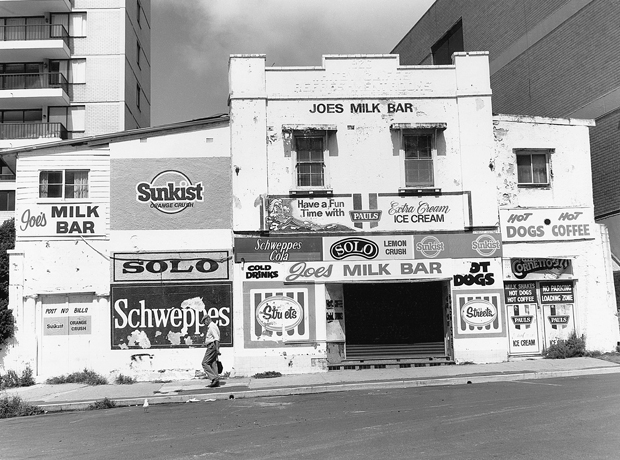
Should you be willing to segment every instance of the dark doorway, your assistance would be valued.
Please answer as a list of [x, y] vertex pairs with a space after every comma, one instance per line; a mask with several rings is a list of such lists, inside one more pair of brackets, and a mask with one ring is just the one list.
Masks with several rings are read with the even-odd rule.
[[390, 345], [413, 344], [444, 341], [444, 312], [442, 294], [442, 281], [436, 282], [357, 284], [344, 284], [345, 326], [347, 345]]

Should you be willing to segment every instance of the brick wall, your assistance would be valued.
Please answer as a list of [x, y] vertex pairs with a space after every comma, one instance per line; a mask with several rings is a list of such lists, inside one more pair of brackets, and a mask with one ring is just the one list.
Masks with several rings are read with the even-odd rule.
[[[444, 35], [460, 17], [463, 21], [464, 46], [466, 51], [489, 51], [491, 63], [523, 36], [538, 27], [549, 30], [539, 41], [525, 44], [531, 46], [491, 75], [493, 112], [498, 113], [564, 117], [620, 86], [620, 42], [617, 38], [617, 25], [620, 21], [620, 1], [594, 0], [590, 2], [567, 0], [523, 0], [515, 3], [502, 0], [438, 0], [392, 51], [401, 54], [401, 64], [418, 64], [427, 62], [431, 46]], [[619, 111], [597, 118], [597, 126], [591, 129], [591, 148], [595, 212], [597, 216], [620, 210], [620, 160]], [[556, 27], [549, 27], [550, 18], [555, 18], [578, 11]]]

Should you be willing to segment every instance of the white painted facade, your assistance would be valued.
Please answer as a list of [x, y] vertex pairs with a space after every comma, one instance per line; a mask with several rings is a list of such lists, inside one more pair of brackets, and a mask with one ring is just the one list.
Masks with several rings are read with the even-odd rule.
[[[507, 361], [514, 358], [541, 356], [545, 346], [574, 332], [585, 335], [589, 350], [611, 351], [619, 340], [606, 228], [594, 224], [588, 142], [589, 121], [492, 115], [487, 53], [458, 53], [452, 66], [400, 66], [397, 56], [325, 56], [322, 67], [268, 68], [262, 55], [230, 57], [230, 116], [89, 138], [83, 143], [69, 141], [8, 151], [17, 158], [17, 245], [11, 256], [11, 306], [17, 322], [15, 342], [0, 352], [1, 368], [19, 370], [30, 365], [38, 379], [89, 368], [112, 377], [121, 373], [146, 380], [192, 377], [202, 360], [204, 332], [195, 322], [207, 311], [216, 315], [222, 334], [222, 361], [231, 375], [247, 376], [260, 372], [305, 373], [364, 366]], [[41, 198], [42, 171], [88, 171], [89, 195], [80, 199]], [[299, 185], [304, 173], [303, 139], [319, 139], [321, 183]], [[518, 155], [543, 155], [547, 181], [528, 184], [517, 164]], [[420, 170], [424, 185], [412, 184], [408, 143], [413, 135], [415, 142], [431, 141]]]
[[[124, 311], [134, 321], [136, 342], [131, 342], [116, 326], [124, 321], [114, 306], [114, 289], [121, 293], [134, 292], [148, 300], [152, 292], [167, 292], [172, 299], [180, 280], [168, 281], [164, 272], [148, 279], [135, 280], [118, 272], [125, 262], [156, 259], [165, 253], [181, 260], [185, 254], [196, 256], [232, 254], [232, 240], [230, 213], [230, 144], [227, 118], [197, 121], [165, 127], [90, 138], [84, 143], [65, 142], [46, 147], [34, 147], [12, 152], [18, 156], [17, 237], [16, 248], [10, 253], [10, 307], [16, 320], [15, 338], [0, 354], [1, 368], [19, 370], [29, 366], [39, 380], [88, 368], [113, 378], [119, 374], [132, 375], [144, 380], [169, 379], [192, 376], [199, 367], [203, 354], [204, 331], [200, 331], [179, 347], [167, 340], [144, 348], [142, 338], [157, 335], [159, 330], [171, 330], [172, 317], [158, 329], [138, 320], [140, 303]], [[180, 213], [167, 215], [137, 199], [137, 183], [147, 183], [159, 173], [166, 170], [182, 171], [186, 180], [205, 185], [202, 197]], [[89, 197], [78, 199], [39, 197], [40, 173], [48, 171], [88, 170]], [[169, 306], [183, 312], [177, 319], [195, 319], [206, 310], [194, 302], [190, 307]], [[227, 258], [221, 257], [218, 283], [231, 285]], [[209, 288], [210, 284], [198, 277], [185, 283], [191, 289]], [[232, 348], [222, 347], [223, 360], [232, 363]], [[182, 337], [182, 332], [172, 332], [169, 337]], [[64, 216], [59, 216], [63, 207], [69, 209]]]
[[[282, 321], [282, 333], [245, 334], [245, 357], [236, 356], [236, 369], [246, 375], [263, 368], [290, 372], [310, 372], [356, 364], [380, 362], [381, 357], [446, 359], [461, 362], [500, 362], [512, 356], [539, 355], [545, 346], [573, 331], [586, 336], [589, 349], [612, 350], [619, 338], [606, 230], [594, 224], [589, 160], [588, 121], [492, 116], [487, 52], [455, 53], [452, 66], [400, 66], [396, 55], [360, 56], [324, 56], [321, 67], [265, 67], [265, 55], [232, 55], [229, 66], [232, 157], [237, 174], [233, 176], [235, 249], [235, 311], [249, 321], [264, 314], [267, 295], [307, 299], [294, 307], [304, 311], [310, 333], [303, 336]], [[417, 340], [413, 332], [406, 339], [366, 337], [351, 338], [365, 326], [346, 326], [353, 310], [363, 303], [360, 285], [369, 284], [385, 294], [385, 302], [398, 302], [390, 292], [412, 283], [431, 286], [435, 296], [448, 296], [432, 308], [444, 309], [443, 333], [430, 338], [426, 353], [406, 344]], [[420, 187], [406, 187], [401, 135], [430, 129], [433, 135], [433, 184]], [[537, 219], [550, 220], [549, 227], [562, 224], [562, 213], [579, 213], [577, 233], [522, 241], [506, 235], [509, 216], [535, 208]], [[302, 137], [323, 137], [323, 183], [310, 187], [298, 187], [296, 141]], [[382, 254], [371, 257], [349, 254], [341, 260], [330, 259], [329, 251], [348, 238], [363, 238], [385, 246], [408, 240], [407, 262]], [[533, 285], [533, 304], [519, 307], [507, 302], [510, 283], [517, 280], [509, 268], [521, 258], [535, 264], [568, 265], [571, 269], [534, 271], [524, 278]], [[549, 185], [529, 187], [517, 183], [516, 151], [549, 152]], [[444, 221], [426, 223], [411, 214], [408, 227], [397, 221], [395, 202], [419, 205], [422, 199], [432, 206], [451, 208]], [[487, 314], [479, 305], [491, 303], [495, 322], [487, 326], [464, 322], [467, 302], [475, 301], [480, 316]], [[459, 255], [456, 246], [466, 244], [473, 246], [482, 234], [492, 246], [502, 239], [502, 250]], [[363, 307], [372, 329], [392, 327], [379, 308]], [[494, 284], [468, 286], [461, 282], [477, 270], [492, 275]], [[429, 237], [446, 252], [421, 256], [416, 246]], [[266, 251], [260, 246], [279, 243], [307, 248], [318, 244], [323, 250]], [[564, 301], [571, 305], [549, 305], [552, 298], [542, 292], [567, 289]], [[352, 292], [353, 308], [344, 293], [344, 313], [333, 310], [334, 291], [341, 302], [342, 290]], [[354, 211], [376, 211], [370, 222], [355, 221]], [[411, 260], [423, 263], [415, 274], [410, 269]], [[406, 295], [421, 296], [421, 291], [409, 290]], [[569, 321], [560, 326], [544, 321]], [[284, 309], [296, 303], [286, 300]], [[533, 321], [522, 327], [517, 321]]]

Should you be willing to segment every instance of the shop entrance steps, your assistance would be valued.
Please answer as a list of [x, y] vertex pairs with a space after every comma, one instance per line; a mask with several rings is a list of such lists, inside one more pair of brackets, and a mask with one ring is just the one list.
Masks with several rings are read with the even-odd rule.
[[444, 342], [429, 342], [414, 344], [386, 344], [346, 345], [346, 358], [338, 363], [333, 362], [327, 365], [329, 370], [385, 369], [390, 368], [402, 368], [447, 365], [454, 364], [452, 358], [446, 355]]

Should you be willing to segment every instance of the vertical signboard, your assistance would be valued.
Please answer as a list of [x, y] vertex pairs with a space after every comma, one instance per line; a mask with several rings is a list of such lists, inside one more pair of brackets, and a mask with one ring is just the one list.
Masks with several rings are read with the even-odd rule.
[[566, 340], [575, 329], [574, 318], [574, 286], [573, 281], [556, 281], [552, 282], [540, 282], [541, 302], [543, 309], [545, 340], [545, 345], [548, 346], [557, 342], [557, 340]]
[[505, 300], [508, 322], [509, 344], [509, 350], [511, 354], [534, 354], [540, 352], [540, 343], [538, 327], [538, 304], [536, 286], [536, 282], [522, 282], [504, 281]]

